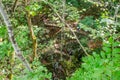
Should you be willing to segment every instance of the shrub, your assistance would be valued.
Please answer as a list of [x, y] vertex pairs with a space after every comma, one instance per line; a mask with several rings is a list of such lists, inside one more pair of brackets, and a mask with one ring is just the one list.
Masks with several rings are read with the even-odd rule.
[[105, 43], [103, 49], [100, 54], [93, 53], [93, 55], [87, 56], [82, 58], [83, 62], [81, 66], [81, 68], [80, 68], [73, 74], [71, 78], [66, 79], [69, 80], [118, 80], [120, 76], [120, 55], [117, 53], [120, 53], [119, 42], [114, 42], [113, 38], [109, 38], [109, 39], [108, 43]]

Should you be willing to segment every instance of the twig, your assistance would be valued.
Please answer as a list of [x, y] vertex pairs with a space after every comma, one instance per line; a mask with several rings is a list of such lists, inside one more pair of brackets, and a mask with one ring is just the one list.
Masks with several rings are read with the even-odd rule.
[[[72, 29], [64, 20], [54, 8], [53, 10], [53, 5], [51, 3], [47, 2], [47, 4], [49, 4], [49, 5], [52, 9], [62, 22], [63, 23], [69, 28], [75, 37], [75, 38], [80, 46], [83, 50], [87, 56], [89, 55], [81, 43], [77, 37], [75, 33]], [[42, 1], [46, 2], [45, 0]]]
[[13, 5], [12, 11], [14, 12], [17, 6], [17, 4], [18, 0], [15, 0], [14, 4]]

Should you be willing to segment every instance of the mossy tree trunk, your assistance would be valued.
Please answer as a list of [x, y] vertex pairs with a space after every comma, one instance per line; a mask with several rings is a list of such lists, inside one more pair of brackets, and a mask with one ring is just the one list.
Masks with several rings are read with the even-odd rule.
[[[33, 49], [33, 53], [32, 58], [33, 59], [32, 62], [36, 57], [37, 59], [37, 39], [34, 33], [32, 24], [31, 19], [30, 11], [26, 11], [26, 14], [27, 22], [30, 34], [32, 41], [33, 47], [32, 45]], [[28, 4], [28, 0], [24, 0], [25, 2], [25, 6], [29, 5]]]

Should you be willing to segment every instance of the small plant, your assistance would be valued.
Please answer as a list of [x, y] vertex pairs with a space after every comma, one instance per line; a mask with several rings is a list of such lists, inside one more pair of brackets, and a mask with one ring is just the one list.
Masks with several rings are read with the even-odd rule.
[[[33, 71], [31, 72], [27, 71], [29, 70], [25, 70], [21, 73], [24, 74], [22, 76], [20, 75], [21, 76], [15, 75], [13, 80], [51, 80], [51, 73], [49, 73], [45, 67], [44, 67], [37, 59], [33, 61], [32, 65]], [[21, 77], [22, 77], [22, 78], [21, 79]]]
[[86, 57], [84, 57], [82, 58], [83, 62], [81, 66], [81, 68], [80, 68], [73, 74], [71, 78], [66, 79], [69, 80], [118, 80], [120, 76], [120, 62], [119, 64], [120, 59], [120, 55], [117, 53], [120, 53], [119, 42], [114, 42], [114, 41], [112, 37], [110, 37], [108, 42], [104, 44], [103, 51], [102, 50], [100, 54], [94, 53], [93, 53], [92, 57], [91, 55]]

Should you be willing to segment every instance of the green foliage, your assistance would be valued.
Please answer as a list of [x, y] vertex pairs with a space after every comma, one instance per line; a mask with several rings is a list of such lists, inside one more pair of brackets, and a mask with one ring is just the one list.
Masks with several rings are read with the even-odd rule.
[[[57, 0], [51, 0], [49, 1], [44, 1], [46, 4], [51, 6], [50, 10], [52, 11], [54, 11], [48, 14], [50, 15], [48, 15], [53, 21], [56, 20], [56, 22], [60, 24], [61, 22], [57, 16], [56, 18], [55, 10], [59, 15], [63, 15], [64, 13], [66, 20], [71, 21], [79, 21], [77, 20], [81, 17], [79, 17], [79, 13], [78, 9], [71, 4], [72, 3], [66, 4], [65, 5], [65, 12], [63, 9], [63, 5], [60, 4], [63, 4], [63, 1], [59, 0], [55, 1]], [[56, 5], [57, 5], [57, 6], [56, 7]], [[52, 9], [53, 10], [51, 10], [51, 9]]]
[[42, 10], [43, 8], [42, 4], [34, 3], [32, 4], [27, 6], [26, 9], [28, 12], [29, 10], [30, 15], [34, 16], [41, 12], [42, 11], [44, 10]]
[[[22, 50], [22, 51], [26, 52], [24, 51], [28, 51], [26, 49], [27, 49], [31, 50], [29, 49], [30, 45], [32, 45], [30, 40], [29, 42], [30, 37], [29, 39], [30, 35], [29, 34], [28, 27], [26, 26], [20, 26], [18, 27], [17, 27], [14, 33], [15, 33], [16, 40], [18, 44]], [[21, 41], [21, 39], [22, 39], [22, 40]], [[28, 45], [29, 45], [29, 46], [28, 47]], [[28, 53], [29, 53], [30, 52], [28, 52]]]
[[[19, 60], [16, 59], [14, 65], [11, 65], [10, 60], [11, 62], [11, 58], [10, 56], [13, 51], [13, 49], [9, 39], [8, 38], [7, 30], [6, 30], [5, 26], [1, 25], [0, 26], [0, 80], [6, 79], [11, 72], [13, 72], [13, 80], [51, 80], [51, 73], [39, 62], [42, 61], [44, 65], [45, 64], [50, 71], [53, 71], [53, 77], [60, 76], [61, 79], [61, 75], [59, 75], [59, 70], [63, 71], [65, 73], [64, 77], [68, 76], [78, 68], [81, 63], [82, 63], [81, 67], [74, 73], [73, 74], [71, 78], [68, 78], [68, 80], [118, 80], [120, 76], [120, 58], [119, 60], [120, 56], [118, 53], [120, 53], [120, 15], [118, 15], [120, 11], [118, 9], [118, 13], [114, 13], [116, 12], [116, 7], [119, 6], [119, 0], [99, 0], [101, 1], [95, 0], [66, 0], [66, 4], [62, 3], [65, 1], [61, 0], [28, 0], [28, 2], [27, 6], [23, 5], [25, 3], [21, 0], [18, 0], [17, 4], [14, 11], [11, 9], [13, 9], [13, 5], [15, 0], [2, 0], [3, 4], [5, 5], [5, 9], [8, 13], [12, 22], [14, 35], [17, 42], [20, 48], [24, 55], [28, 60], [28, 56], [29, 56], [33, 53], [32, 40], [30, 37], [28, 26], [27, 27], [26, 11], [28, 11], [32, 19], [31, 19], [33, 26], [33, 30], [37, 38], [37, 53], [39, 57], [40, 58], [44, 60], [36, 60], [32, 63], [30, 63], [31, 66], [33, 70], [32, 72], [28, 72]], [[55, 36], [50, 36], [53, 29], [53, 33], [54, 31], [54, 25], [60, 28], [64, 25], [56, 14], [57, 12], [63, 19], [63, 14], [65, 18], [65, 22], [68, 23], [75, 32], [82, 45], [86, 47], [84, 48], [90, 50], [87, 46], [88, 38], [94, 40], [99, 37], [102, 38], [102, 39], [104, 43], [101, 52], [95, 53], [95, 51], [92, 55], [84, 57], [83, 56], [83, 51], [79, 46], [77, 42], [72, 42], [72, 40], [76, 41], [74, 36], [73, 35], [70, 31], [63, 31], [62, 30], [56, 32]], [[57, 51], [55, 50], [62, 51], [63, 51], [63, 54], [68, 55], [69, 60], [66, 56], [62, 57], [64, 62], [62, 62], [63, 66], [58, 69], [58, 72], [56, 72], [57, 68], [53, 66], [54, 61], [59, 63], [59, 57], [53, 57], [59, 55], [57, 54], [53, 54]], [[78, 23], [78, 28], [82, 30], [78, 30], [75, 28]], [[78, 32], [84, 33], [87, 35], [82, 35]], [[64, 36], [64, 40], [62, 42], [62, 36]], [[34, 26], [34, 23], [37, 24], [37, 26]], [[51, 26], [52, 30], [49, 30]], [[48, 50], [48, 47], [50, 47], [50, 50]], [[69, 28], [65, 27], [66, 30]], [[54, 47], [57, 45], [58, 48]], [[81, 58], [82, 56], [82, 60], [81, 62]], [[60, 46], [63, 45], [65, 46]], [[55, 59], [58, 58], [57, 60]]]
[[6, 27], [4, 26], [0, 26], [0, 40], [1, 38], [0, 45], [0, 56], [1, 54], [0, 59], [1, 59], [5, 57], [5, 55], [9, 55], [7, 54], [13, 50], [10, 42], [9, 43], [7, 36], [8, 38]]
[[24, 80], [22, 79], [27, 80], [47, 80], [45, 79], [50, 80], [51, 80], [51, 73], [49, 73], [47, 69], [37, 60], [35, 60], [32, 62], [32, 66], [33, 70], [34, 71], [30, 72], [26, 70], [23, 70], [25, 71], [21, 73], [23, 74], [21, 79], [21, 74], [19, 75], [15, 75], [13, 80]]
[[0, 28], [0, 38], [5, 38], [7, 33], [6, 34], [7, 31], [5, 26], [1, 25]]
[[[86, 25], [86, 27], [97, 28], [98, 24], [97, 25], [97, 20], [95, 20], [94, 21], [93, 16], [88, 16], [86, 17], [80, 21], [78, 28], [80, 28], [84, 29], [85, 27]], [[83, 25], [84, 25], [84, 26], [83, 27]]]
[[21, 25], [27, 25], [26, 12], [22, 9], [24, 8], [18, 8], [18, 10], [17, 11], [13, 13], [13, 17], [11, 17], [11, 21], [13, 25], [13, 27], [17, 27]]
[[72, 6], [69, 4], [68, 6], [67, 4], [66, 11], [66, 16], [67, 14], [66, 20], [74, 21], [78, 21], [80, 17], [79, 16], [79, 12], [77, 8]]
[[119, 59], [120, 55], [117, 53], [120, 53], [120, 48], [118, 48], [118, 46], [120, 43], [118, 42], [114, 42], [113, 38], [110, 37], [108, 43], [105, 43], [103, 49], [100, 54], [92, 53], [94, 54], [86, 57], [84, 57], [82, 58], [83, 62], [81, 66], [81, 68], [80, 68], [74, 73], [73, 74], [71, 78], [68, 78], [68, 80], [112, 80], [110, 79], [114, 80], [118, 80], [120, 76], [120, 68], [119, 70], [120, 65], [119, 60], [120, 62], [120, 57]]
[[[91, 3], [87, 0], [66, 0], [67, 4], [71, 4], [76, 7], [82, 9], [86, 9], [93, 4]], [[84, 6], [84, 4], [85, 4], [85, 5]]]

